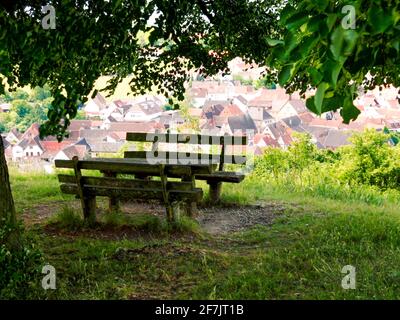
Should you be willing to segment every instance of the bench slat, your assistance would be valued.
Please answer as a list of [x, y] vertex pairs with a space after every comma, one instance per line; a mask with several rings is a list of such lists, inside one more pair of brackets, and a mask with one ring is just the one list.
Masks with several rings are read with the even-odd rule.
[[[124, 158], [146, 159], [151, 157], [154, 159], [156, 159], [161, 163], [168, 163], [168, 160], [172, 159], [180, 163], [180, 161], [192, 161], [187, 164], [195, 163], [197, 162], [200, 164], [208, 164], [212, 163], [217, 164], [220, 162], [220, 154], [204, 154], [198, 153], [176, 152], [168, 152], [158, 151], [158, 153], [151, 151], [126, 151], [124, 154]], [[224, 163], [233, 164], [245, 164], [247, 159], [246, 160], [246, 156], [238, 155], [225, 155], [224, 159]], [[155, 156], [157, 158], [153, 158], [153, 154]]]
[[[118, 188], [122, 187], [125, 188], [150, 189], [154, 189], [161, 188], [161, 182], [153, 180], [141, 180], [127, 179], [107, 177], [95, 177], [83, 176], [81, 182], [82, 180], [83, 185], [101, 186]], [[168, 189], [176, 190], [189, 191], [192, 189], [192, 184], [189, 182], [180, 182], [168, 181], [167, 186]], [[60, 183], [75, 184], [76, 182], [75, 177], [70, 175], [60, 174], [59, 173], [58, 178]]]
[[[118, 188], [88, 185], [84, 185], [83, 188], [85, 195], [94, 196], [117, 197], [115, 198], [128, 200], [131, 199], [150, 199], [163, 200], [163, 192], [161, 188], [157, 189], [146, 189], [146, 190], [138, 188]], [[169, 190], [169, 197], [170, 201], [181, 200], [190, 200], [198, 202], [202, 199], [203, 194], [202, 189], [198, 188], [189, 191], [175, 190]], [[62, 192], [66, 194], [71, 194], [78, 195], [79, 190], [76, 184], [61, 184], [60, 187]]]
[[187, 134], [179, 133], [181, 134], [167, 133], [149, 133], [129, 132], [126, 136], [126, 141], [145, 142], [174, 143], [182, 143], [204, 145], [247, 145], [247, 136], [216, 136], [196, 134]]
[[[143, 160], [143, 163], [134, 162], [136, 163], [129, 162], [129, 159], [114, 159], [110, 160], [106, 159], [93, 159], [91, 160], [80, 160], [79, 163], [80, 169], [88, 169], [121, 173], [129, 173], [136, 174], [134, 173], [145, 174], [151, 176], [160, 176], [159, 166], [150, 164]], [[191, 174], [191, 168], [181, 165], [176, 165], [174, 166], [168, 166], [166, 170], [167, 174], [176, 176], [189, 175]], [[55, 166], [58, 168], [69, 168], [73, 169], [74, 165], [73, 161], [69, 160], [55, 160]]]
[[222, 182], [239, 183], [244, 180], [245, 176], [244, 174], [240, 174], [235, 172], [232, 172], [218, 171], [211, 174], [199, 174], [194, 177], [198, 180], [205, 180], [209, 182]]

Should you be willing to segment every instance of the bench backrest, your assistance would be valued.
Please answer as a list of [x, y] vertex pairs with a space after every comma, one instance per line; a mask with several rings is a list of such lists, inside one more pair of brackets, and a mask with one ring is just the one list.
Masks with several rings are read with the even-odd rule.
[[[58, 168], [74, 169], [74, 175], [60, 174], [58, 176], [62, 192], [68, 194], [74, 194], [80, 196], [82, 203], [85, 207], [84, 198], [88, 196], [104, 196], [120, 198], [162, 199], [166, 203], [174, 200], [191, 199], [197, 201], [201, 199], [202, 194], [201, 189], [194, 188], [192, 182], [176, 181], [167, 181], [168, 172], [171, 176], [190, 175], [191, 167], [177, 166], [150, 165], [144, 162], [143, 164], [133, 164], [126, 160], [122, 159], [109, 159], [79, 160], [75, 158], [72, 160], [56, 160], [54, 165]], [[159, 176], [161, 180], [150, 180], [118, 178], [116, 175], [110, 177], [110, 173], [144, 174], [151, 176]], [[81, 169], [90, 170], [98, 170], [108, 175], [104, 177], [83, 176]]]
[[[160, 171], [161, 165], [152, 165], [143, 160], [143, 163], [132, 163], [127, 159], [99, 159], [83, 160], [79, 160], [79, 169], [92, 170], [97, 170], [102, 172], [106, 172], [126, 174], [144, 174], [147, 176], [160, 176]], [[165, 173], [169, 176], [186, 176], [191, 175], [191, 167], [178, 166], [167, 166]], [[55, 164], [56, 168], [75, 169], [75, 160], [55, 160]]]
[[[148, 142], [152, 143], [152, 149], [149, 151], [125, 151], [124, 158], [148, 159], [157, 160], [161, 163], [164, 161], [179, 161], [184, 163], [219, 164], [219, 170], [222, 171], [225, 163], [232, 164], [246, 164], [246, 156], [243, 155], [243, 146], [247, 146], [247, 136], [216, 136], [195, 134], [169, 133], [133, 133], [127, 133], [126, 140], [133, 142]], [[212, 152], [208, 153], [191, 151], [187, 152], [179, 151], [179, 145], [201, 145], [216, 146], [221, 149], [218, 153]], [[176, 151], [163, 151], [158, 147], [162, 144], [167, 144], [169, 150], [178, 150]], [[232, 151], [228, 155], [227, 150], [227, 146], [231, 146]], [[237, 152], [235, 149], [239, 145], [242, 152]]]

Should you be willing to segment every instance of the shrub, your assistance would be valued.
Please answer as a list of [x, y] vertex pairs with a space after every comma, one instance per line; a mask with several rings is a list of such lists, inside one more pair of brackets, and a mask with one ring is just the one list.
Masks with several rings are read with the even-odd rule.
[[398, 160], [400, 156], [400, 146], [391, 146], [388, 142], [388, 135], [371, 130], [367, 130], [361, 133], [356, 133], [350, 138], [352, 145], [345, 146], [333, 151], [324, 149], [319, 151], [312, 142], [310, 135], [296, 134], [294, 143], [286, 150], [274, 148], [267, 148], [262, 156], [256, 158], [254, 176], [264, 178], [270, 185], [275, 186], [279, 189], [291, 192], [303, 192], [314, 195], [335, 199], [359, 200], [378, 205], [387, 199], [395, 199], [394, 195], [399, 195], [400, 187], [400, 164]]
[[[43, 264], [41, 251], [35, 245], [34, 241], [25, 234], [21, 226], [16, 227], [5, 227], [0, 229], [0, 299], [23, 299], [28, 298], [35, 287], [39, 285], [40, 281], [40, 269]], [[18, 238], [12, 242], [9, 238]]]

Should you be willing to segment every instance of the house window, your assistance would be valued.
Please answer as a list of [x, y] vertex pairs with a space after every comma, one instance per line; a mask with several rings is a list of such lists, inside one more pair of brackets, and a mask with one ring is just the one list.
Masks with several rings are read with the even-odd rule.
[[32, 158], [34, 154], [32, 151], [31, 154]]

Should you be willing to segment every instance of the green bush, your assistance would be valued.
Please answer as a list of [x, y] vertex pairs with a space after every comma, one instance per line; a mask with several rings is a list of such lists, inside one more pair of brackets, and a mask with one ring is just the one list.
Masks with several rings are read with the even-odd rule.
[[[34, 241], [25, 234], [21, 226], [16, 228], [6, 227], [0, 229], [0, 299], [24, 299], [29, 297], [31, 292], [40, 284], [40, 274], [43, 263], [41, 252], [35, 245]], [[11, 242], [10, 238], [14, 239]]]
[[388, 135], [371, 130], [365, 130], [364, 132], [354, 134], [350, 139], [352, 144], [333, 151], [329, 150], [318, 150], [312, 142], [310, 136], [305, 134], [296, 134], [294, 143], [286, 150], [274, 148], [267, 148], [262, 156], [256, 157], [254, 175], [265, 179], [269, 184], [290, 192], [302, 192], [313, 195], [341, 200], [361, 200], [371, 204], [379, 205], [389, 199], [396, 202], [400, 194], [400, 146], [391, 146], [388, 142]]

